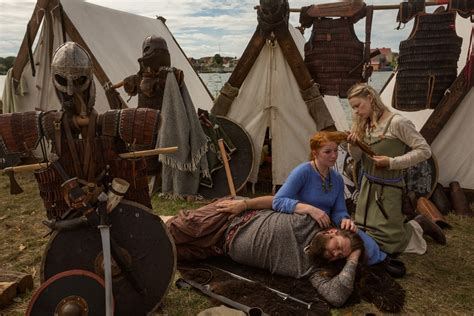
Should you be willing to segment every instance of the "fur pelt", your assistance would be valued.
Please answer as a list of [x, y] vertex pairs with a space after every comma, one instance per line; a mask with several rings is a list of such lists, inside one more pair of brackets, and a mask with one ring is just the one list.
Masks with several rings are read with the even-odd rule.
[[[270, 315], [330, 315], [331, 306], [319, 295], [307, 279], [297, 279], [273, 275], [266, 271], [261, 269], [241, 265], [225, 258], [213, 258], [205, 261], [180, 263], [179, 271], [185, 279], [190, 279], [202, 284], [210, 284], [212, 290], [216, 293], [251, 307], [258, 307]], [[353, 293], [343, 307], [347, 307], [359, 303], [361, 299], [373, 303], [380, 311], [395, 313], [400, 312], [403, 307], [405, 296], [405, 291], [391, 276], [386, 273], [382, 266], [376, 267], [363, 267], [359, 269]], [[295, 302], [290, 299], [285, 300], [265, 287], [275, 289], [303, 301], [310, 303], [312, 308], [308, 309], [305, 305]], [[239, 280], [226, 273], [219, 270], [214, 267], [220, 268], [254, 281], [255, 283]]]

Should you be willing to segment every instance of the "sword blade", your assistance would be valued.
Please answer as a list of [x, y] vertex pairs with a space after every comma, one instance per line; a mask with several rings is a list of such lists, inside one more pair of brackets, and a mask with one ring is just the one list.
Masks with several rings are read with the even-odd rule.
[[112, 288], [111, 262], [110, 236], [109, 226], [105, 225], [99, 225], [101, 235], [103, 252], [103, 260], [104, 270], [105, 284], [106, 302], [105, 300], [106, 308], [106, 316], [112, 316], [112, 307], [113, 303]]
[[[312, 303], [307, 302], [294, 297], [289, 295], [289, 294], [282, 292], [278, 290], [262, 284], [264, 287], [273, 292], [282, 298], [284, 301], [288, 299], [306, 306], [307, 310], [311, 308]], [[210, 265], [206, 265], [213, 268], [214, 268], [231, 276], [237, 279], [252, 283], [259, 283], [257, 282], [252, 280], [223, 269]]]

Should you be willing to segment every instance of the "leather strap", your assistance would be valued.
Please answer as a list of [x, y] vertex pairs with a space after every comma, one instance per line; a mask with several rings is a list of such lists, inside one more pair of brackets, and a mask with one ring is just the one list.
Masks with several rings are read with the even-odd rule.
[[58, 111], [55, 113], [54, 124], [54, 132], [55, 142], [56, 152], [59, 157], [61, 154], [61, 140], [62, 142], [61, 133], [61, 124], [64, 111]]
[[67, 116], [63, 121], [64, 129], [66, 133], [67, 143], [71, 153], [76, 174], [80, 179], [84, 179], [83, 171], [79, 160], [79, 156], [77, 152], [69, 123], [69, 119]]
[[364, 55], [364, 61], [369, 64], [370, 64], [370, 53], [371, 35], [371, 31], [373, 15], [373, 9], [374, 9], [372, 5], [368, 5], [366, 8], [366, 37]]
[[94, 182], [95, 178], [95, 162], [93, 158], [93, 154], [95, 150], [95, 136], [96, 126], [97, 112], [94, 108], [89, 115], [89, 121], [87, 133], [86, 140], [83, 162], [84, 169], [84, 173], [87, 177], [87, 182]]

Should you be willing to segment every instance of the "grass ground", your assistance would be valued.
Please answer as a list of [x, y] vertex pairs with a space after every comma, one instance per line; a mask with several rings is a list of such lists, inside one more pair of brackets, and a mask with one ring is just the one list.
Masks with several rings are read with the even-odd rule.
[[[408, 273], [400, 282], [407, 292], [405, 314], [474, 315], [474, 247], [473, 238], [474, 219], [450, 215], [446, 218], [453, 228], [445, 231], [447, 236], [447, 246], [436, 245], [428, 236], [428, 251], [424, 256], [410, 255], [402, 255], [400, 259], [405, 262]], [[48, 230], [40, 223], [46, 216], [33, 176], [21, 175], [17, 178], [25, 192], [19, 195], [10, 195], [8, 178], [2, 174], [0, 178], [0, 269], [12, 270], [30, 273], [35, 276], [35, 288], [39, 287], [39, 274], [41, 259], [48, 238], [42, 238]], [[194, 315], [212, 305], [207, 299], [193, 291], [177, 289], [172, 285], [169, 292], [164, 299], [162, 313], [170, 315]], [[154, 212], [159, 215], [175, 215], [180, 209], [197, 207], [201, 204], [181, 201], [166, 201], [154, 198], [153, 203]], [[16, 298], [13, 304], [0, 311], [0, 315], [24, 315], [32, 292]], [[363, 314], [372, 313], [379, 314], [378, 310], [371, 304], [363, 302], [349, 308], [332, 310], [334, 315]]]

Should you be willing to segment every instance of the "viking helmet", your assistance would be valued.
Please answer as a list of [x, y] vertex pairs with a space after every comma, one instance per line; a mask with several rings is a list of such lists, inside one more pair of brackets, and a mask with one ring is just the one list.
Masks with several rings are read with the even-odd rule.
[[54, 86], [58, 91], [71, 96], [76, 92], [81, 94], [90, 87], [93, 76], [92, 64], [90, 56], [81, 46], [74, 42], [67, 42], [57, 48], [54, 54], [51, 66]]
[[171, 64], [169, 50], [166, 41], [161, 37], [152, 35], [145, 38], [142, 47], [142, 57], [138, 60], [143, 63], [143, 66], [152, 70], [157, 71], [162, 67], [170, 67]]
[[[74, 102], [81, 102], [81, 114], [89, 113], [93, 107], [95, 102], [95, 87], [93, 79], [93, 71], [91, 58], [85, 49], [75, 42], [66, 42], [57, 48], [54, 53], [51, 65], [52, 77], [53, 83], [55, 87], [56, 93], [63, 106], [63, 110], [74, 111]], [[77, 95], [76, 101], [73, 100], [73, 95]]]

